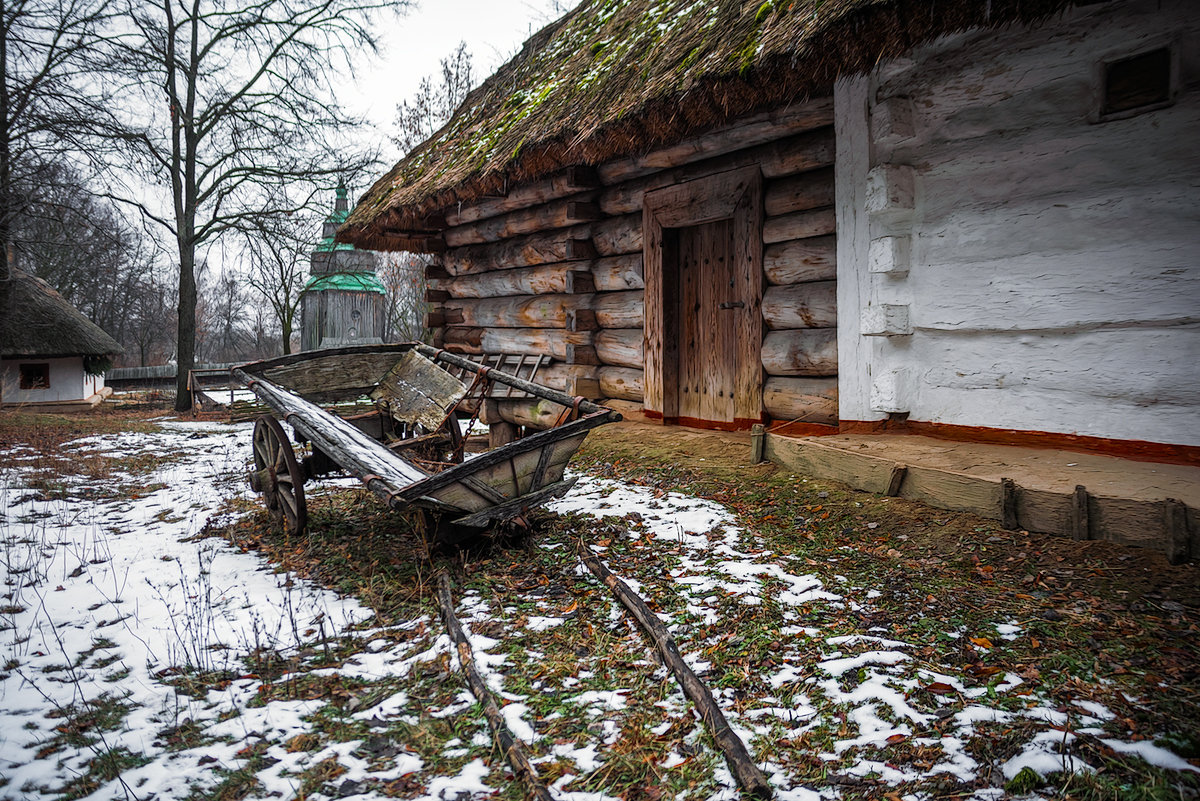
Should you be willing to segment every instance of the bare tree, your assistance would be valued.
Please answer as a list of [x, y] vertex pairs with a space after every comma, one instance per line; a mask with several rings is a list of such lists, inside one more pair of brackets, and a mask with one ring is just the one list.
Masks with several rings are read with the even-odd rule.
[[52, 169], [69, 157], [78, 158], [92, 151], [78, 147], [83, 136], [109, 119], [108, 105], [99, 85], [79, 80], [92, 71], [97, 46], [110, 18], [110, 0], [0, 0], [0, 280], [7, 279], [9, 261], [14, 255], [12, 232], [20, 217], [28, 211], [29, 187], [51, 183], [59, 173]]
[[117, 45], [111, 67], [122, 81], [123, 141], [132, 147], [142, 182], [169, 188], [168, 196], [148, 199], [128, 190], [118, 194], [170, 233], [178, 258], [177, 409], [187, 409], [186, 375], [195, 363], [198, 253], [229, 233], [253, 230], [257, 221], [294, 214], [312, 204], [317, 190], [331, 188], [336, 176], [356, 174], [373, 162], [374, 156], [354, 151], [338, 133], [358, 122], [341, 111], [333, 91], [352, 54], [375, 48], [372, 19], [373, 12], [403, 7], [408, 0], [258, 0], [243, 4], [221, 0], [122, 0], [131, 30]]
[[440, 74], [423, 76], [414, 97], [398, 104], [395, 124], [396, 132], [392, 139], [402, 153], [406, 153], [429, 138], [448, 121], [475, 85], [472, 70], [472, 56], [463, 40], [452, 53], [440, 61]]
[[291, 354], [291, 340], [296, 326], [302, 292], [306, 283], [307, 261], [313, 245], [311, 232], [319, 229], [319, 220], [313, 215], [294, 215], [289, 217], [261, 221], [257, 234], [247, 237], [246, 250], [250, 265], [248, 280], [270, 307], [279, 330], [283, 355]]
[[386, 318], [385, 337], [390, 341], [426, 340], [430, 332], [424, 327], [424, 314], [427, 308], [425, 300], [425, 269], [429, 261], [429, 257], [407, 252], [377, 253], [377, 273], [386, 291]]

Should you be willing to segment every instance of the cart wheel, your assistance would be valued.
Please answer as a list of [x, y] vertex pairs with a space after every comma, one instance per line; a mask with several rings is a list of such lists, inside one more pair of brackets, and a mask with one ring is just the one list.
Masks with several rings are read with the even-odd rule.
[[253, 435], [253, 452], [255, 469], [250, 478], [252, 488], [263, 495], [266, 506], [277, 519], [282, 518], [288, 531], [295, 533], [301, 533], [306, 526], [307, 514], [303, 489], [304, 475], [295, 457], [293, 449], [281, 426], [273, 417], [263, 415], [256, 420]]

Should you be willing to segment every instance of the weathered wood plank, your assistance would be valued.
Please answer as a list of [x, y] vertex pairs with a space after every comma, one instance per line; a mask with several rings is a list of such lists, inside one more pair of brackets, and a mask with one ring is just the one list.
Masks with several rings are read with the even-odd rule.
[[644, 290], [631, 290], [623, 292], [611, 292], [597, 293], [590, 297], [590, 308], [595, 312], [597, 321], [601, 328], [629, 328], [642, 327], [644, 323]]
[[773, 285], [786, 285], [812, 281], [835, 280], [837, 270], [836, 255], [837, 245], [836, 236], [830, 235], [769, 244], [764, 248], [764, 271], [767, 281]]
[[563, 228], [598, 219], [600, 212], [594, 201], [597, 196], [595, 192], [587, 192], [537, 206], [522, 209], [476, 222], [448, 228], [442, 233], [447, 246], [454, 247], [491, 242], [537, 232]]
[[718, 173], [748, 167], [759, 168], [764, 178], [771, 179], [833, 165], [835, 151], [833, 130], [831, 126], [733, 153], [683, 167], [656, 173], [644, 178], [629, 181], [606, 187], [601, 193], [598, 201], [602, 212], [609, 215], [617, 215], [635, 212], [643, 207], [645, 193], [703, 178]]
[[602, 258], [590, 263], [595, 289], [599, 292], [644, 289], [642, 257], [641, 252], [619, 256]]
[[596, 332], [594, 342], [596, 352], [602, 364], [642, 369], [644, 365], [643, 340], [644, 336], [642, 328], [627, 328], [625, 329], [604, 329]]
[[836, 219], [833, 207], [828, 207], [809, 211], [803, 211], [776, 217], [767, 217], [761, 231], [763, 242], [769, 244], [812, 237], [824, 236], [836, 233]]
[[567, 324], [567, 314], [570, 309], [586, 308], [591, 296], [557, 294], [501, 297], [474, 299], [457, 299], [447, 302], [444, 307], [446, 313], [456, 312], [461, 315], [461, 325], [472, 326], [515, 328], [565, 328]]
[[829, 206], [834, 204], [834, 178], [832, 166], [789, 176], [768, 182], [765, 187], [764, 204], [764, 212], [768, 217], [782, 215]]
[[767, 374], [775, 376], [832, 376], [837, 374], [838, 367], [837, 352], [837, 328], [816, 328], [772, 331], [767, 334], [762, 345], [762, 365]]
[[631, 368], [603, 366], [598, 369], [597, 374], [601, 391], [604, 397], [635, 401], [642, 401], [644, 393], [643, 388], [643, 371]]
[[534, 206], [599, 187], [599, 180], [594, 170], [584, 166], [571, 167], [546, 179], [514, 187], [503, 197], [488, 198], [461, 208], [451, 210], [445, 215], [447, 226], [460, 226], [522, 208]]
[[836, 281], [820, 281], [786, 286], [775, 286], [768, 288], [763, 297], [762, 315], [769, 329], [835, 328], [837, 324], [836, 303]]
[[763, 397], [763, 408], [773, 419], [783, 421], [798, 421], [826, 424], [836, 424], [838, 417], [837, 378], [814, 378], [770, 377], [764, 382]]
[[639, 156], [615, 160], [602, 165], [596, 170], [603, 185], [611, 185], [663, 170], [771, 142], [796, 133], [830, 125], [834, 122], [832, 98], [824, 97], [793, 106], [743, 118], [735, 123], [688, 140]]

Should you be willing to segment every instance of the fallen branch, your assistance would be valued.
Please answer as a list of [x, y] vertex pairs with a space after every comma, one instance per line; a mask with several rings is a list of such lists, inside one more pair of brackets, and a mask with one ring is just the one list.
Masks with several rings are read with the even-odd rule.
[[554, 801], [552, 797], [525, 754], [520, 742], [507, 727], [491, 693], [476, 668], [472, 648], [460, 623], [455, 614], [449, 575], [444, 568], [439, 572], [437, 593], [442, 618], [450, 637], [456, 646], [461, 668], [472, 693], [481, 704], [486, 718], [500, 748], [517, 778], [525, 784], [529, 791], [529, 796], [540, 801]]
[[577, 549], [584, 565], [609, 588], [651, 639], [664, 663], [672, 672], [717, 744], [742, 791], [757, 798], [771, 798], [773, 793], [764, 775], [754, 763], [743, 741], [731, 728], [711, 693], [684, 661], [672, 637], [666, 628], [640, 597], [610, 571], [581, 540]]

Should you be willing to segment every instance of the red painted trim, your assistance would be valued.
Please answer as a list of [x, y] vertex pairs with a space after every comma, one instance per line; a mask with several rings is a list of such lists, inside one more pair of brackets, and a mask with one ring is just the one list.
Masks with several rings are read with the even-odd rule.
[[796, 437], [825, 436], [840, 433], [839, 427], [834, 425], [819, 424], [796, 421], [780, 422], [768, 429], [768, 433]]
[[732, 421], [714, 421], [688, 417], [681, 417], [663, 421], [687, 427], [710, 430], [731, 431], [747, 430], [761, 421], [756, 419], [736, 419]]
[[877, 434], [881, 433], [914, 434], [949, 440], [1004, 445], [1060, 449], [1096, 453], [1141, 461], [1200, 466], [1200, 446], [1192, 446], [1134, 440], [1126, 440], [1031, 430], [1004, 429], [907, 420], [852, 421], [843, 419], [839, 425], [839, 434]]
[[643, 414], [647, 419], [666, 422], [661, 411], [651, 410], [643, 408]]

